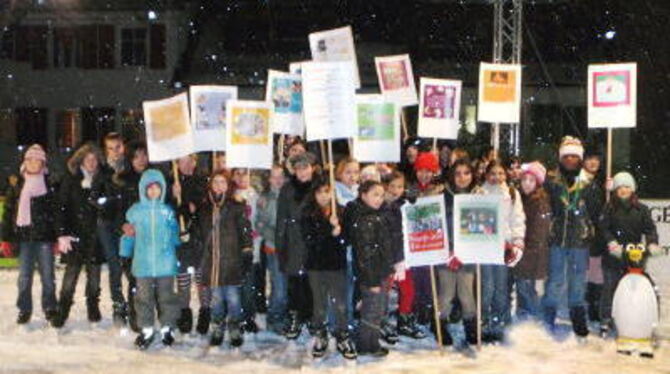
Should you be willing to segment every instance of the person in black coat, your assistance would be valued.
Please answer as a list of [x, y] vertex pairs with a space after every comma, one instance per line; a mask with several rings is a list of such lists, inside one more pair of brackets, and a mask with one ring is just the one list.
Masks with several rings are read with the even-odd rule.
[[9, 188], [5, 195], [5, 207], [2, 223], [2, 243], [0, 247], [6, 257], [12, 256], [12, 247], [19, 247], [19, 259], [18, 296], [17, 305], [19, 312], [17, 324], [25, 324], [29, 322], [32, 314], [32, 288], [33, 274], [37, 262], [42, 284], [42, 296], [41, 305], [48, 322], [52, 323], [57, 315], [57, 303], [55, 293], [55, 282], [53, 246], [56, 240], [56, 230], [55, 213], [58, 205], [55, 188], [49, 183], [47, 176], [46, 153], [40, 145], [34, 144], [27, 149], [20, 170], [21, 177], [18, 184]]
[[328, 337], [327, 320], [329, 304], [334, 317], [334, 330], [337, 341], [337, 349], [347, 359], [356, 359], [356, 351], [353, 343], [349, 337], [347, 322], [346, 279], [346, 244], [343, 237], [340, 223], [341, 209], [336, 207], [336, 211], [332, 213], [332, 189], [325, 178], [320, 178], [314, 183], [312, 191], [308, 195], [301, 219], [301, 228], [307, 251], [307, 259], [306, 264], [313, 300], [312, 327], [315, 331], [315, 339], [312, 354], [316, 357], [321, 357], [326, 353], [328, 345]]
[[629, 244], [640, 244], [644, 236], [648, 254], [655, 255], [660, 254], [661, 250], [658, 244], [659, 239], [657, 230], [648, 207], [640, 202], [636, 194], [636, 182], [630, 173], [623, 172], [615, 175], [613, 179], [613, 192], [609, 202], [605, 206], [598, 222], [600, 231], [607, 245], [608, 251], [603, 255], [602, 264], [604, 282], [600, 302], [601, 335], [607, 336], [612, 326], [612, 304], [614, 293], [619, 281], [627, 271], [623, 259], [625, 246]]
[[59, 208], [56, 213], [59, 249], [62, 254], [61, 260], [66, 263], [66, 267], [59, 298], [59, 316], [54, 322], [54, 326], [59, 327], [63, 326], [68, 317], [73, 300], [78, 278], [82, 268], [86, 267], [87, 279], [85, 292], [88, 318], [89, 322], [98, 322], [102, 319], [99, 307], [101, 265], [105, 261], [104, 253], [96, 235], [96, 227], [99, 211], [95, 203], [91, 199], [91, 190], [93, 179], [99, 171], [103, 161], [102, 152], [95, 146], [91, 144], [85, 144], [78, 149], [68, 161], [68, 173], [64, 178], [61, 184], [58, 195]]

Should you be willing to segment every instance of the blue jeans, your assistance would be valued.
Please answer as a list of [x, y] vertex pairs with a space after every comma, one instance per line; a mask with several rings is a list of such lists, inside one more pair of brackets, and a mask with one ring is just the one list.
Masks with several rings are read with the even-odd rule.
[[219, 324], [225, 322], [226, 315], [230, 321], [239, 322], [242, 316], [241, 297], [241, 286], [219, 286], [212, 288], [212, 322]]
[[535, 287], [536, 283], [536, 279], [529, 279], [515, 278], [514, 283], [516, 285], [517, 303], [517, 307], [516, 316], [521, 322], [529, 319], [535, 319], [539, 317], [539, 302], [537, 292]]
[[[119, 250], [119, 239], [112, 223], [107, 221], [99, 221], [97, 225], [97, 234], [102, 247], [109, 271], [109, 278], [110, 292], [113, 303], [120, 305], [124, 304], [125, 302], [122, 290], [122, 271], [120, 259], [118, 254]], [[133, 291], [129, 290], [129, 294]]]
[[279, 261], [277, 253], [266, 254], [267, 264], [267, 268], [269, 273], [271, 285], [271, 291], [268, 312], [268, 324], [283, 324], [286, 316], [287, 300], [287, 280], [285, 275], [281, 271], [279, 267]]
[[508, 322], [507, 317], [509, 314], [509, 299], [508, 268], [504, 265], [481, 265], [482, 308], [483, 320], [490, 334], [501, 334], [505, 326]]
[[18, 282], [18, 292], [17, 306], [21, 312], [31, 313], [33, 309], [32, 298], [32, 287], [35, 264], [37, 262], [38, 269], [42, 284], [42, 290], [41, 303], [43, 311], [55, 311], [57, 307], [55, 283], [54, 262], [54, 256], [52, 248], [52, 243], [44, 242], [21, 242], [19, 245], [19, 260], [20, 264]]
[[557, 246], [552, 246], [550, 250], [549, 267], [549, 272], [547, 281], [545, 285], [545, 294], [543, 300], [544, 313], [545, 321], [550, 327], [554, 324], [556, 312], [560, 306], [562, 296], [567, 286], [568, 306], [571, 310], [578, 308], [585, 308], [586, 304], [585, 300], [585, 296], [587, 281], [587, 272], [589, 260], [589, 253], [588, 249], [576, 248], [565, 248]]

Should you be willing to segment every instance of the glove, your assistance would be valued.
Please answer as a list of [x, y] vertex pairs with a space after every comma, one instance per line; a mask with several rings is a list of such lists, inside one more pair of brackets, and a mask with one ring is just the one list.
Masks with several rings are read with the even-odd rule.
[[75, 238], [71, 236], [59, 236], [57, 240], [57, 252], [62, 253], [60, 254], [65, 254], [72, 250], [72, 242]]
[[505, 264], [509, 267], [514, 267], [518, 264], [521, 259], [523, 255], [523, 251], [520, 247], [516, 246], [512, 246], [510, 249], [506, 250], [505, 255]]
[[190, 240], [190, 234], [187, 232], [184, 232], [180, 233], [180, 241], [183, 243], [188, 243]]
[[6, 241], [2, 241], [4, 242], [0, 242], [0, 251], [4, 257], [13, 257], [13, 249], [11, 243]]
[[621, 259], [623, 255], [623, 251], [624, 249], [622, 245], [621, 245], [616, 241], [612, 241], [608, 243], [608, 249], [610, 254], [619, 259]]
[[663, 255], [663, 248], [659, 246], [659, 245], [655, 243], [650, 243], [652, 244], [647, 245], [647, 250], [649, 251], [650, 255], [654, 256]]
[[451, 255], [447, 260], [447, 266], [450, 271], [456, 272], [462, 268], [463, 264], [457, 256]]
[[395, 271], [393, 276], [393, 280], [399, 282], [403, 282], [406, 278], [406, 269], [404, 261], [401, 261], [394, 265], [394, 269]]

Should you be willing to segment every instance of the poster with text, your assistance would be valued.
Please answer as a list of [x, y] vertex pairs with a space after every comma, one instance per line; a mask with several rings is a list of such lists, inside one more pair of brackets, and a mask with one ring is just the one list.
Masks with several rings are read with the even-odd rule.
[[227, 101], [237, 99], [238, 94], [238, 90], [236, 86], [213, 86], [190, 86], [190, 93], [191, 123], [193, 128], [194, 146], [196, 152], [205, 151], [224, 151], [226, 144], [225, 138], [226, 130], [226, 105]]
[[588, 128], [631, 128], [636, 126], [637, 102], [637, 63], [628, 63], [624, 64], [614, 64], [588, 65], [588, 100]]
[[148, 155], [151, 162], [159, 162], [173, 160], [187, 155], [194, 152], [193, 135], [189, 117], [188, 102], [188, 93], [184, 93], [165, 99], [153, 101], [147, 101], [143, 102], [143, 109], [146, 131]]
[[426, 78], [421, 78], [420, 83], [420, 100], [418, 124], [418, 133], [419, 137], [444, 139], [457, 139], [459, 127], [459, 119], [461, 100], [462, 81], [456, 80], [450, 80]]
[[356, 95], [356, 135], [353, 140], [353, 157], [360, 162], [400, 162], [400, 117], [398, 104], [388, 100], [381, 95]]
[[479, 79], [478, 121], [496, 123], [518, 123], [520, 118], [521, 88], [521, 65], [507, 64], [497, 64], [481, 63]]
[[504, 237], [500, 231], [501, 213], [501, 195], [456, 194], [454, 200], [453, 230], [454, 234], [454, 254], [465, 264], [504, 264]]
[[375, 57], [375, 63], [380, 87], [382, 94], [386, 99], [394, 101], [401, 107], [416, 105], [418, 102], [416, 88], [410, 58], [408, 54], [401, 55], [380, 57]]
[[351, 64], [344, 62], [308, 62], [302, 64], [303, 100], [303, 107], [306, 130], [306, 137], [308, 141], [327, 139], [351, 138], [355, 133], [355, 88], [351, 76]]
[[331, 62], [348, 61], [352, 68], [350, 74], [356, 89], [360, 88], [360, 79], [355, 48], [351, 26], [347, 26], [339, 28], [311, 33], [309, 37], [310, 48], [313, 61], [326, 61]]
[[404, 248], [404, 256], [407, 267], [412, 267], [445, 264], [449, 256], [449, 244], [443, 195], [418, 198], [414, 204], [406, 203], [401, 207], [403, 228]]
[[227, 148], [226, 159], [228, 168], [239, 168], [270, 169], [273, 161], [273, 135], [270, 128], [270, 120], [272, 108], [272, 104], [264, 101], [253, 101], [231, 100], [227, 103], [227, 125], [226, 144]]
[[266, 101], [273, 103], [273, 113], [271, 117], [271, 128], [274, 133], [300, 136], [304, 135], [303, 105], [302, 94], [302, 81], [300, 75], [270, 70], [269, 69], [266, 93]]

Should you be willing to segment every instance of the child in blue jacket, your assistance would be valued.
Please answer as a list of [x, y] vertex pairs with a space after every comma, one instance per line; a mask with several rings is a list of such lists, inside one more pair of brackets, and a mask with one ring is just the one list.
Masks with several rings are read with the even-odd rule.
[[180, 243], [178, 225], [175, 213], [165, 202], [166, 182], [162, 173], [154, 169], [149, 169], [143, 173], [139, 183], [140, 201], [131, 206], [126, 215], [126, 223], [123, 227], [124, 234], [121, 240], [120, 257], [132, 258], [132, 272], [138, 281], [134, 300], [138, 324], [142, 330], [135, 343], [140, 350], [147, 349], [155, 338], [154, 321], [155, 311], [160, 309], [159, 318], [163, 345], [169, 346], [174, 342], [173, 331], [180, 311], [178, 298], [175, 292], [175, 279], [178, 269], [176, 250]]

